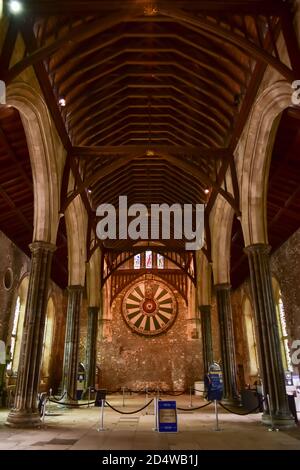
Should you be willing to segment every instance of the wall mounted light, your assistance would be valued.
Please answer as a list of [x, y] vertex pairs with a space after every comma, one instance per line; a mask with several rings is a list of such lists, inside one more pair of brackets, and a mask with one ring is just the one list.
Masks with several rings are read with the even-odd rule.
[[16, 14], [18, 14], [22, 12], [23, 11], [23, 7], [22, 3], [17, 0], [12, 0], [8, 3], [8, 7], [11, 13]]

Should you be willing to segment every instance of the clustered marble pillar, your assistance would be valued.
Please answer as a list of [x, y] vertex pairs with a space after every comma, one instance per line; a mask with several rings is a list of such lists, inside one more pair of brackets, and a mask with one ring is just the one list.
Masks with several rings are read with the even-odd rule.
[[209, 366], [213, 361], [212, 333], [211, 326], [211, 305], [200, 305], [199, 307], [201, 319], [202, 340], [203, 348], [203, 354], [204, 374], [208, 373]]
[[7, 424], [13, 427], [32, 427], [40, 425], [40, 419], [37, 407], [37, 396], [39, 384], [39, 379], [42, 356], [44, 333], [50, 276], [53, 253], [56, 248], [53, 244], [38, 241], [31, 244], [30, 247], [32, 254], [28, 293], [25, 313], [23, 335], [22, 340], [14, 406], [10, 412], [7, 419]]
[[97, 337], [98, 325], [98, 317], [99, 307], [91, 307], [91, 305], [88, 309], [88, 321], [87, 336], [86, 359], [86, 387], [94, 387], [95, 385], [96, 358]]
[[263, 422], [269, 424], [271, 420], [269, 407], [267, 400], [267, 394], [269, 397], [273, 424], [280, 426], [290, 426], [295, 424], [293, 419], [290, 414], [286, 392], [285, 385], [284, 371], [281, 354], [280, 341], [275, 303], [273, 294], [272, 281], [269, 256], [270, 246], [265, 244], [254, 244], [244, 249], [248, 256], [252, 294], [254, 308], [260, 368], [260, 374], [262, 379], [264, 396], [265, 397], [264, 406]]
[[82, 285], [68, 286], [68, 298], [67, 317], [65, 339], [64, 359], [63, 366], [63, 393], [64, 395], [63, 402], [76, 402], [77, 377], [78, 369], [79, 336], [80, 326], [80, 312], [83, 289]]
[[230, 404], [236, 405], [239, 404], [239, 397], [237, 387], [237, 378], [236, 361], [232, 313], [230, 293], [232, 287], [227, 283], [215, 285], [220, 332], [221, 348], [222, 362], [222, 366], [224, 385], [223, 400]]

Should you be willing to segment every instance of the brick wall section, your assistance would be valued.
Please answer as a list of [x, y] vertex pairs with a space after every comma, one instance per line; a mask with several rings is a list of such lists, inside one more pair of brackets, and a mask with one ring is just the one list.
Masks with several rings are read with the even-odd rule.
[[100, 386], [110, 390], [114, 390], [125, 387], [135, 390], [143, 389], [147, 386], [151, 388], [159, 387], [166, 390], [181, 390], [190, 386], [196, 381], [202, 379], [202, 344], [201, 339], [193, 339], [189, 337], [189, 323], [187, 317], [187, 306], [179, 294], [175, 293], [178, 304], [178, 314], [174, 323], [167, 332], [155, 337], [147, 337], [136, 334], [126, 325], [121, 312], [123, 299], [125, 292], [124, 290], [115, 300], [112, 305], [112, 328], [107, 328], [112, 333], [102, 339], [98, 336], [97, 364], [100, 365]]

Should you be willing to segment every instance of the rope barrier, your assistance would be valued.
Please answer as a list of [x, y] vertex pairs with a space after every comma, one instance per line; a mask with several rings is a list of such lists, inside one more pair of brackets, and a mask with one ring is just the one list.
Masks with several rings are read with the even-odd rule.
[[218, 402], [222, 408], [231, 413], [234, 414], [242, 416], [245, 416], [253, 413], [260, 408], [260, 404], [252, 410], [248, 412], [244, 413], [241, 413], [235, 412], [231, 410], [224, 405], [220, 402]]
[[56, 398], [55, 395], [49, 395], [49, 397], [53, 397], [54, 399], [58, 401], [62, 400], [67, 393], [66, 390], [60, 398]]
[[95, 401], [91, 402], [87, 402], [79, 404], [77, 403], [73, 403], [61, 402], [53, 400], [49, 398], [48, 401], [52, 403], [54, 403], [65, 406], [74, 407], [78, 407], [90, 405], [95, 405]]
[[153, 401], [153, 399], [150, 400], [150, 401], [141, 408], [135, 411], [127, 412], [121, 411], [117, 409], [111, 405], [106, 401], [105, 402], [110, 408], [118, 413], [123, 414], [134, 414], [139, 412], [143, 410], [149, 406]]
[[198, 410], [207, 406], [211, 404], [213, 402], [209, 402], [205, 404], [198, 407], [192, 408], [183, 408], [177, 407], [177, 410], [184, 411], [191, 411]]

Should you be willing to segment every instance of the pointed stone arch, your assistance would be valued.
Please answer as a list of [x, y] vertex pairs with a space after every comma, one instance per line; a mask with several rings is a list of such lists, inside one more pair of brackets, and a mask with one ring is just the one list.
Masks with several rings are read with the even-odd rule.
[[210, 226], [212, 237], [212, 256], [213, 266], [212, 264], [213, 272], [214, 284], [230, 283], [230, 259], [231, 237], [234, 212], [233, 208], [222, 197], [218, 196], [210, 217]]
[[41, 95], [35, 88], [24, 82], [14, 82], [7, 87], [7, 104], [14, 107], [19, 111], [24, 128], [30, 157], [33, 178], [34, 200], [34, 224], [33, 241], [43, 241], [55, 244], [56, 240], [59, 218], [60, 190], [62, 172], [65, 159], [65, 151], [57, 136], [56, 131], [50, 117], [47, 106]]
[[243, 152], [243, 163], [240, 168], [241, 180], [241, 199], [242, 225], [245, 243], [246, 246], [256, 243], [268, 243], [266, 207], [269, 173], [270, 164], [273, 146], [277, 128], [277, 119], [283, 110], [292, 105], [291, 97], [293, 90], [290, 84], [283, 80], [274, 83], [263, 91], [256, 101], [252, 109], [248, 123], [246, 137]]
[[69, 282], [69, 286], [85, 286], [86, 262], [87, 257], [86, 248], [88, 217], [80, 195], [78, 195], [70, 204], [65, 212], [65, 218], [68, 243], [68, 262]]

